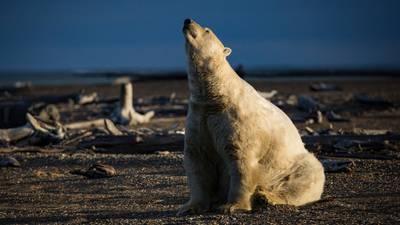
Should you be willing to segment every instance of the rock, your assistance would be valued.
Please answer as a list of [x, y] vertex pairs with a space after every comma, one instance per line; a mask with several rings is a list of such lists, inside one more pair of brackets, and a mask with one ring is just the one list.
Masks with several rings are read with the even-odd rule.
[[110, 165], [98, 163], [94, 164], [86, 170], [78, 169], [79, 170], [74, 170], [70, 172], [71, 174], [80, 175], [84, 176], [90, 179], [105, 178], [107, 178], [115, 176], [117, 174], [115, 168]]
[[18, 160], [11, 156], [1, 156], [0, 159], [0, 167], [19, 167], [21, 166]]

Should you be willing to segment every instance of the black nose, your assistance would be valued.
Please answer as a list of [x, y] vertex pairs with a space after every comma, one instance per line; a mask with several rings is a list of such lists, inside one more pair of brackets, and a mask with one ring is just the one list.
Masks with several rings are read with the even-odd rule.
[[193, 21], [190, 19], [185, 19], [184, 21], [184, 25], [188, 25]]

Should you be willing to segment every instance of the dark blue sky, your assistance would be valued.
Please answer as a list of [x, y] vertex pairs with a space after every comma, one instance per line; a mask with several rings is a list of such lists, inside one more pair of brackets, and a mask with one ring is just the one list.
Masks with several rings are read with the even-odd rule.
[[322, 68], [400, 67], [400, 1], [371, 0], [301, 1], [297, 0], [287, 1], [282, 0], [274, 1], [259, 0], [255, 1], [222, 1], [208, 0], [186, 1], [108, 1], [104, 0], [82, 1], [75, 0], [61, 1], [47, 0], [37, 1], [1, 0], [0, 5], [0, 70], [85, 69], [183, 69], [185, 65], [183, 38], [181, 28], [183, 20], [189, 17], [214, 30], [225, 44], [234, 50], [229, 60], [235, 65], [241, 63], [248, 68], [265, 67]]

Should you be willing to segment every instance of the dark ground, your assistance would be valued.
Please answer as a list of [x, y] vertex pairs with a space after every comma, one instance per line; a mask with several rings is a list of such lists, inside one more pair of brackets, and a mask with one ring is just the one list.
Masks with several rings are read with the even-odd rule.
[[[357, 165], [352, 173], [328, 173], [323, 201], [299, 208], [284, 206], [272, 206], [257, 202], [253, 208], [253, 212], [230, 215], [223, 215], [216, 213], [209, 213], [202, 215], [175, 217], [178, 206], [187, 201], [189, 195], [182, 165], [183, 154], [179, 152], [158, 153], [145, 155], [135, 154], [126, 155], [118, 154], [94, 154], [87, 151], [67, 152], [54, 154], [34, 153], [7, 153], [18, 159], [23, 166], [16, 168], [0, 168], [0, 224], [53, 223], [134, 224], [393, 224], [400, 223], [400, 160], [353, 159]], [[351, 122], [333, 123], [334, 130], [342, 129], [348, 132], [356, 128], [388, 130], [396, 132], [400, 132], [400, 111], [398, 106], [400, 101], [400, 82], [396, 80], [388, 81], [349, 81], [335, 82], [344, 90], [336, 92], [310, 92], [308, 88], [309, 82], [252, 82], [257, 89], [265, 91], [275, 89], [282, 95], [297, 94], [309, 94], [324, 103], [338, 108], [341, 115], [350, 117]], [[186, 81], [143, 82], [134, 84], [135, 97], [168, 96], [175, 91], [178, 97], [187, 97]], [[97, 179], [87, 179], [76, 175], [72, 175], [68, 172], [77, 168], [86, 168], [94, 162], [106, 163], [115, 167], [118, 173], [117, 177]], [[356, 107], [350, 100], [355, 93], [366, 93], [371, 96], [379, 96], [393, 103], [394, 107], [386, 108]], [[17, 93], [20, 99], [29, 98], [35, 95], [69, 93], [77, 92], [81, 87], [34, 88], [29, 91]], [[184, 117], [157, 116], [148, 127], [165, 129], [175, 124], [182, 129], [184, 125]], [[87, 91], [96, 90], [101, 96], [114, 97], [118, 95], [118, 88], [107, 86], [101, 87], [86, 87]], [[325, 128], [328, 124], [310, 124], [313, 129]], [[305, 127], [305, 123], [300, 122], [295, 124], [301, 131]], [[292, 108], [284, 109], [289, 114], [293, 113]]]

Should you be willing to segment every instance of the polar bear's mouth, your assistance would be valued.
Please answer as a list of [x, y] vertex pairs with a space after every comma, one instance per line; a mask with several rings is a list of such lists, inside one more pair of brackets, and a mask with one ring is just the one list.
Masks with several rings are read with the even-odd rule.
[[196, 39], [197, 35], [197, 32], [193, 29], [190, 28], [190, 26], [184, 26], [183, 29], [184, 33], [186, 34], [184, 35], [189, 35], [194, 39]]

